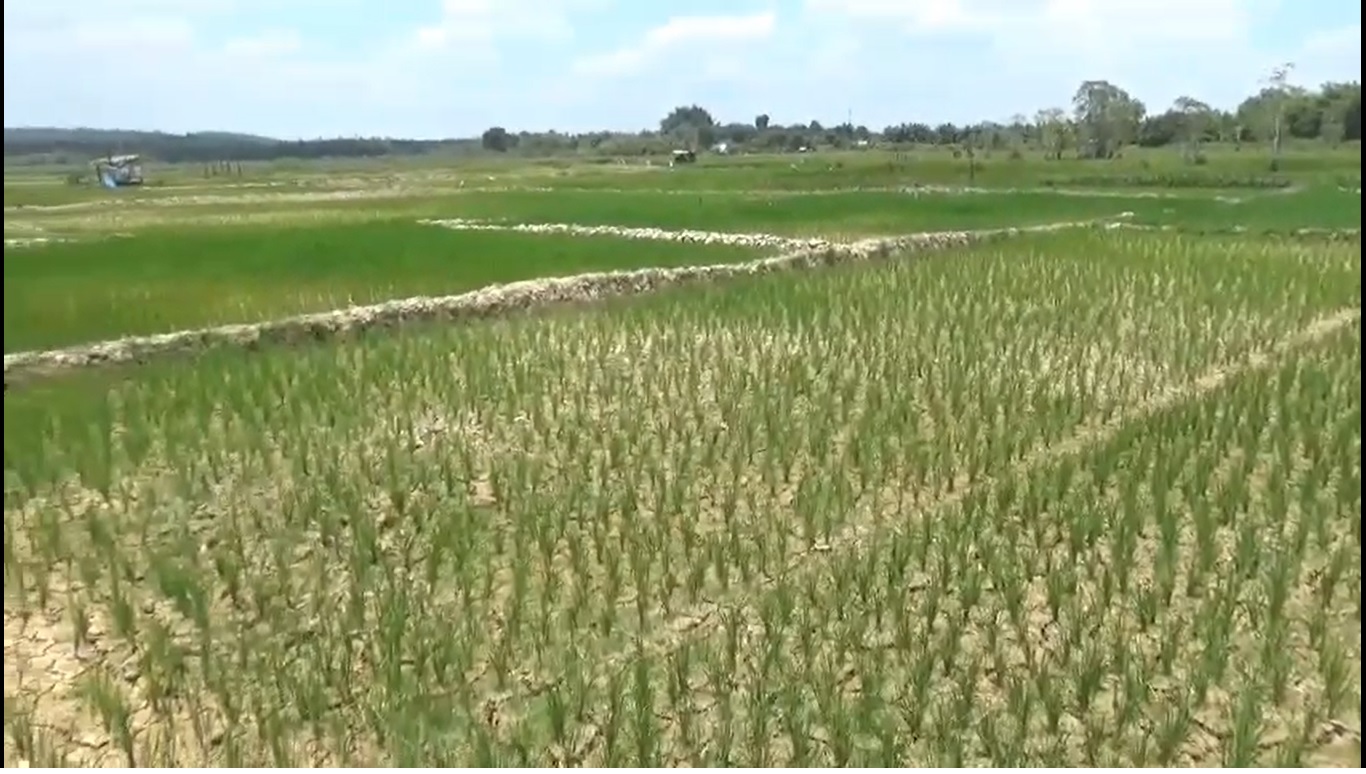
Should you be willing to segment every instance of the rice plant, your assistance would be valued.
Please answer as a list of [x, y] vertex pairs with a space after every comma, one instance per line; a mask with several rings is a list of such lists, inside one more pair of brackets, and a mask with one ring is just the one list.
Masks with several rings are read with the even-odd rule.
[[6, 396], [6, 761], [124, 765], [1282, 765], [1351, 761], [1360, 664], [1360, 244], [1090, 232], [1041, 236], [960, 249], [931, 259], [768, 276], [484, 324], [410, 330], [303, 349], [211, 354], [193, 365], [155, 366], [122, 381]]

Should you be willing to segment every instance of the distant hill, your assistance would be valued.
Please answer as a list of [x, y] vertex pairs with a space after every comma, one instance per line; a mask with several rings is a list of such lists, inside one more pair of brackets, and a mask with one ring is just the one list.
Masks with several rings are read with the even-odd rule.
[[103, 145], [136, 144], [153, 144], [176, 140], [201, 140], [231, 143], [273, 144], [280, 141], [274, 138], [248, 134], [212, 131], [179, 135], [156, 131], [87, 128], [33, 127], [7, 127], [2, 131], [7, 156], [11, 146], [44, 144], [49, 146], [88, 147]]
[[421, 154], [443, 149], [461, 151], [479, 147], [479, 140], [416, 141], [375, 138], [345, 138], [291, 141], [256, 135], [216, 131], [177, 134], [162, 132], [112, 129], [40, 127], [5, 127], [3, 133], [6, 163], [80, 163], [105, 154], [138, 153], [167, 163], [266, 160], [279, 158], [366, 157]]

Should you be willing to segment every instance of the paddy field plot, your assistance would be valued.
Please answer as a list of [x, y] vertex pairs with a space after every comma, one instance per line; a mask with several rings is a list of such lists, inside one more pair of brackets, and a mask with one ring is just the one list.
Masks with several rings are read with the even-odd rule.
[[[704, 156], [697, 165], [670, 169], [656, 159], [533, 158], [517, 155], [495, 158], [390, 157], [361, 160], [280, 160], [273, 163], [244, 164], [244, 177], [204, 177], [202, 166], [156, 164], [152, 182], [136, 194], [147, 198], [204, 194], [253, 196], [264, 191], [291, 192], [397, 189], [412, 192], [445, 188], [485, 186], [550, 187], [564, 189], [777, 190], [802, 192], [820, 189], [898, 187], [912, 183], [950, 186], [1091, 188], [1118, 191], [1146, 188], [1183, 191], [1266, 190], [1305, 184], [1360, 182], [1360, 143], [1347, 143], [1333, 150], [1319, 145], [1285, 148], [1278, 171], [1270, 173], [1265, 153], [1226, 145], [1205, 145], [1206, 164], [1193, 167], [1170, 149], [1126, 148], [1123, 158], [1101, 162], [1085, 159], [1048, 159], [1035, 148], [1017, 156], [1001, 152], [981, 154], [971, 163], [947, 148], [908, 148], [849, 151], [822, 151], [814, 154], [758, 153], [724, 157]], [[4, 197], [5, 206], [60, 204], [107, 199], [110, 194], [94, 186], [73, 186], [65, 181], [73, 169], [65, 166], [32, 167], [19, 164], [6, 170]]]
[[1223, 195], [1150, 200], [1131, 207], [1135, 223], [1168, 226], [1183, 230], [1217, 232], [1239, 230], [1251, 233], [1284, 234], [1302, 229], [1319, 230], [1336, 230], [1361, 229], [1360, 193], [1330, 187], [1317, 187], [1308, 189], [1250, 195]]
[[155, 229], [128, 237], [80, 241], [5, 251], [4, 352], [60, 347], [108, 339], [232, 323], [247, 323], [413, 296], [453, 294], [502, 282], [619, 269], [736, 262], [757, 258], [765, 252], [744, 246], [686, 244], [613, 238], [515, 233], [459, 232], [403, 221], [336, 223], [304, 229], [298, 226]]
[[968, 190], [799, 192], [671, 193], [620, 191], [500, 191], [451, 198], [445, 217], [485, 218], [509, 222], [563, 222], [591, 225], [643, 226], [767, 232], [797, 236], [891, 235], [933, 230], [992, 228], [1111, 217], [1129, 211], [1139, 222], [1172, 225], [1190, 229], [1222, 229], [1240, 225], [1256, 231], [1285, 231], [1303, 227], [1348, 228], [1361, 226], [1360, 195], [1328, 187], [1290, 192], [1239, 192], [1222, 196], [1217, 192], [996, 191], [977, 189]]
[[6, 396], [6, 761], [115, 764], [1042, 765], [1360, 763], [1360, 243], [1083, 231], [967, 247], [920, 260], [768, 276], [460, 327], [422, 328], [299, 350], [211, 353], [190, 364], [149, 366], [115, 383], [78, 379]]
[[496, 219], [508, 222], [560, 222], [590, 225], [645, 226], [669, 228], [696, 228], [724, 231], [755, 231], [796, 236], [861, 235], [896, 235], [923, 231], [1035, 225], [1060, 221], [1112, 216], [1126, 208], [1128, 200], [1068, 197], [1049, 193], [987, 193], [972, 195], [914, 195], [891, 191], [790, 194], [770, 192], [686, 194], [680, 193], [521, 191], [512, 191], [453, 198], [449, 210], [450, 216]]
[[84, 205], [43, 210], [28, 208], [7, 214], [7, 234], [30, 236], [34, 225], [49, 233], [73, 235], [137, 231], [158, 226], [192, 227], [333, 224], [382, 217], [495, 219], [511, 223], [560, 223], [775, 233], [792, 236], [891, 235], [920, 231], [1025, 225], [1112, 215], [1148, 201], [1142, 198], [1069, 196], [1045, 192], [916, 196], [894, 191], [797, 193], [777, 191], [676, 193], [657, 191], [563, 191], [517, 189], [453, 191], [434, 194], [395, 195], [379, 202], [361, 197], [281, 199], [282, 194], [260, 194], [255, 202], [246, 196], [217, 197], [204, 204], [191, 197], [95, 201]]
[[96, 201], [72, 207], [24, 208], [6, 214], [6, 237], [22, 238], [40, 234], [87, 235], [136, 231], [157, 226], [268, 225], [325, 223], [389, 217], [434, 218], [458, 217], [498, 219], [510, 222], [567, 222], [583, 224], [756, 231], [803, 235], [904, 233], [931, 228], [965, 228], [1036, 223], [1076, 217], [1104, 215], [1153, 203], [1151, 197], [1103, 196], [1091, 197], [1044, 192], [917, 195], [896, 191], [794, 192], [772, 191], [730, 192], [699, 192], [494, 189], [394, 196], [384, 200], [285, 198], [276, 193], [222, 198], [206, 203], [188, 197]]
[[6, 242], [27, 249], [61, 240], [85, 240], [104, 235], [137, 234], [151, 230], [328, 228], [353, 226], [361, 222], [459, 218], [515, 223], [560, 223], [770, 233], [794, 237], [851, 238], [899, 235], [918, 231], [1036, 225], [1132, 213], [1135, 222], [1194, 230], [1229, 230], [1240, 227], [1258, 231], [1282, 232], [1302, 228], [1348, 228], [1360, 226], [1360, 194], [1323, 186], [1303, 189], [1201, 190], [995, 190], [942, 188], [899, 190], [715, 190], [492, 188], [459, 190], [357, 189], [284, 192], [251, 188], [227, 196], [220, 187], [207, 194], [109, 198], [49, 207], [6, 208]]

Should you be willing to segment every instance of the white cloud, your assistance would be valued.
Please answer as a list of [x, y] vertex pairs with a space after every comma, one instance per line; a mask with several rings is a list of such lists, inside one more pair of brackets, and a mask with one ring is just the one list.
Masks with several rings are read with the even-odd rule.
[[[328, 36], [268, 23], [279, 6], [266, 0], [7, 0], [4, 5], [5, 111], [8, 122], [21, 124], [92, 125], [184, 131], [226, 129], [305, 137], [336, 133], [445, 135], [467, 130], [458, 123], [508, 99], [499, 89], [536, 101], [537, 85], [511, 90], [503, 67], [491, 78], [502, 45], [516, 40], [552, 43], [572, 36], [571, 14], [605, 7], [606, 0], [449, 0], [433, 3], [433, 23], [380, 33], [358, 46], [327, 47]], [[288, 16], [297, 17], [299, 5], [314, 4], [320, 13], [355, 7], [362, 0], [292, 0]], [[108, 94], [126, 91], [129, 84], [136, 85], [135, 99], [110, 100]], [[258, 20], [258, 29], [243, 28], [242, 20]], [[235, 34], [225, 38], [220, 31], [230, 24]]]
[[1361, 47], [1361, 25], [1357, 23], [1331, 30], [1320, 31], [1311, 35], [1306, 41], [1304, 47], [1306, 53], [1312, 55], [1340, 56], [1346, 58], [1355, 58], [1359, 60]]
[[[1295, 81], [1308, 85], [1360, 75], [1360, 17], [1325, 17], [1323, 32], [1299, 41], [1287, 35], [1281, 48], [1265, 46], [1277, 0], [742, 0], [731, 14], [671, 13], [681, 2], [637, 6], [638, 13], [588, 19], [621, 0], [420, 0], [428, 14], [405, 26], [383, 25], [343, 39], [334, 33], [379, 18], [379, 0], [9, 0], [5, 1], [5, 114], [10, 123], [114, 126], [171, 130], [224, 129], [288, 136], [375, 134], [430, 136], [476, 134], [488, 125], [579, 130], [650, 126], [676, 104], [703, 104], [721, 120], [750, 120], [755, 113], [770, 113], [778, 122], [837, 121], [851, 113], [858, 124], [998, 118], [1067, 102], [1080, 80], [1105, 77], [1159, 110], [1184, 93], [1224, 106], [1238, 103], [1273, 63], [1296, 61]], [[135, 98], [110, 100], [132, 83]]]
[[1290, 79], [1294, 82], [1313, 87], [1328, 81], [1361, 80], [1361, 27], [1359, 22], [1332, 29], [1321, 30], [1309, 36], [1298, 50], [1291, 52], [1283, 59], [1294, 62], [1296, 66]]
[[1050, 29], [1057, 34], [1057, 43], [1087, 51], [1109, 50], [1138, 51], [1156, 46], [1222, 41], [1246, 42], [1256, 13], [1265, 8], [1264, 4], [1242, 0], [1049, 0], [1032, 31], [1027, 23], [1021, 31], [1026, 34]]
[[303, 45], [300, 37], [295, 30], [269, 30], [256, 35], [229, 39], [223, 46], [224, 52], [233, 56], [252, 58], [286, 56], [300, 51]]
[[905, 32], [920, 35], [940, 35], [950, 33], [978, 33], [988, 35], [1003, 45], [1029, 41], [1050, 46], [1075, 47], [1117, 46], [1125, 48], [1185, 40], [1244, 36], [1255, 13], [1269, 6], [1267, 0], [806, 0], [806, 11], [814, 16], [895, 25]]
[[68, 30], [64, 36], [68, 45], [73, 47], [116, 51], [129, 45], [157, 48], [188, 48], [193, 42], [195, 35], [192, 25], [183, 19], [154, 17], [136, 18], [97, 22], [79, 22]]
[[[575, 63], [575, 70], [578, 74], [607, 77], [637, 73], [644, 67], [667, 56], [676, 55], [687, 49], [690, 56], [696, 47], [724, 46], [737, 43], [749, 43], [767, 39], [773, 34], [776, 24], [776, 15], [770, 11], [746, 15], [726, 16], [695, 16], [675, 17], [647, 31], [639, 43], [604, 54], [582, 58]], [[718, 64], [710, 64], [713, 72], [722, 72], [732, 68]]]
[[1002, 8], [986, 3], [965, 4], [963, 0], [807, 0], [806, 10], [813, 14], [847, 18], [884, 24], [893, 24], [907, 32], [923, 34], [987, 30], [998, 27], [1005, 19], [1007, 15]]
[[646, 48], [657, 49], [689, 42], [740, 41], [768, 38], [772, 33], [775, 25], [776, 17], [772, 11], [741, 16], [700, 16], [671, 18], [664, 25], [648, 30], [644, 44]]
[[[872, 34], [882, 29], [915, 39], [913, 47], [935, 47], [934, 76], [950, 70], [962, 94], [997, 93], [999, 117], [1018, 111], [1028, 113], [1048, 104], [1064, 104], [1081, 80], [1103, 78], [1121, 85], [1157, 109], [1181, 94], [1194, 94], [1221, 105], [1235, 102], [1255, 86], [1256, 77], [1275, 60], [1254, 44], [1252, 32], [1260, 24], [1265, 24], [1282, 0], [804, 0], [808, 23]], [[934, 94], [943, 90], [926, 78], [915, 83], [917, 90]]]
[[596, 3], [573, 0], [557, 2], [537, 2], [533, 0], [444, 0], [441, 5], [441, 16], [436, 22], [419, 28], [414, 35], [421, 46], [431, 48], [475, 44], [490, 45], [496, 38], [519, 38], [542, 40], [565, 40], [574, 36], [568, 13], [586, 7], [595, 7]]

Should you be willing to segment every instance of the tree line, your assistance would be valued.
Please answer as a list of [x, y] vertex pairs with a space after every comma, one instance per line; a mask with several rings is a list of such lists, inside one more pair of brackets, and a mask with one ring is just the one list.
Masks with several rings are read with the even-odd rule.
[[[1102, 79], [1081, 83], [1068, 106], [1042, 109], [1033, 116], [1016, 115], [1007, 122], [983, 122], [969, 125], [910, 123], [888, 126], [878, 132], [846, 123], [825, 128], [818, 122], [786, 126], [772, 125], [767, 115], [758, 115], [751, 124], [719, 124], [700, 106], [677, 107], [660, 122], [659, 134], [696, 147], [721, 142], [749, 148], [794, 150], [811, 145], [849, 147], [868, 140], [897, 145], [936, 145], [986, 149], [1041, 148], [1050, 159], [1072, 154], [1082, 158], [1111, 158], [1128, 144], [1146, 147], [1178, 146], [1191, 161], [1199, 160], [1201, 145], [1210, 142], [1233, 143], [1272, 142], [1277, 150], [1284, 139], [1321, 140], [1331, 145], [1361, 140], [1361, 88], [1358, 82], [1327, 83], [1313, 90], [1287, 84], [1288, 68], [1278, 68], [1259, 92], [1248, 97], [1233, 110], [1219, 110], [1194, 97], [1182, 96], [1161, 112], [1154, 112], [1123, 88]], [[484, 146], [492, 150], [507, 150], [490, 142], [486, 132]]]
[[87, 129], [5, 128], [4, 151], [7, 159], [54, 163], [76, 163], [112, 153], [138, 153], [165, 162], [265, 161], [279, 159], [358, 158], [400, 155], [489, 153], [546, 156], [577, 154], [614, 157], [660, 154], [679, 148], [702, 151], [723, 144], [736, 151], [792, 151], [817, 147], [860, 147], [866, 145], [950, 145], [967, 149], [1041, 149], [1049, 157], [1109, 158], [1131, 144], [1146, 147], [1177, 146], [1189, 160], [1199, 162], [1204, 143], [1270, 142], [1276, 154], [1285, 139], [1320, 140], [1332, 145], [1361, 139], [1361, 90], [1358, 82], [1326, 83], [1314, 90], [1289, 84], [1290, 65], [1274, 70], [1261, 89], [1231, 110], [1219, 110], [1194, 97], [1184, 96], [1163, 109], [1153, 110], [1120, 86], [1100, 79], [1081, 83], [1068, 106], [1042, 109], [1033, 116], [1016, 115], [1006, 122], [983, 122], [972, 125], [904, 123], [877, 130], [847, 122], [828, 126], [816, 121], [781, 126], [762, 113], [747, 122], [720, 122], [698, 105], [676, 107], [653, 128], [637, 132], [516, 132], [494, 125], [477, 138], [430, 140], [347, 138], [286, 141], [252, 135], [212, 132], [180, 134]]

